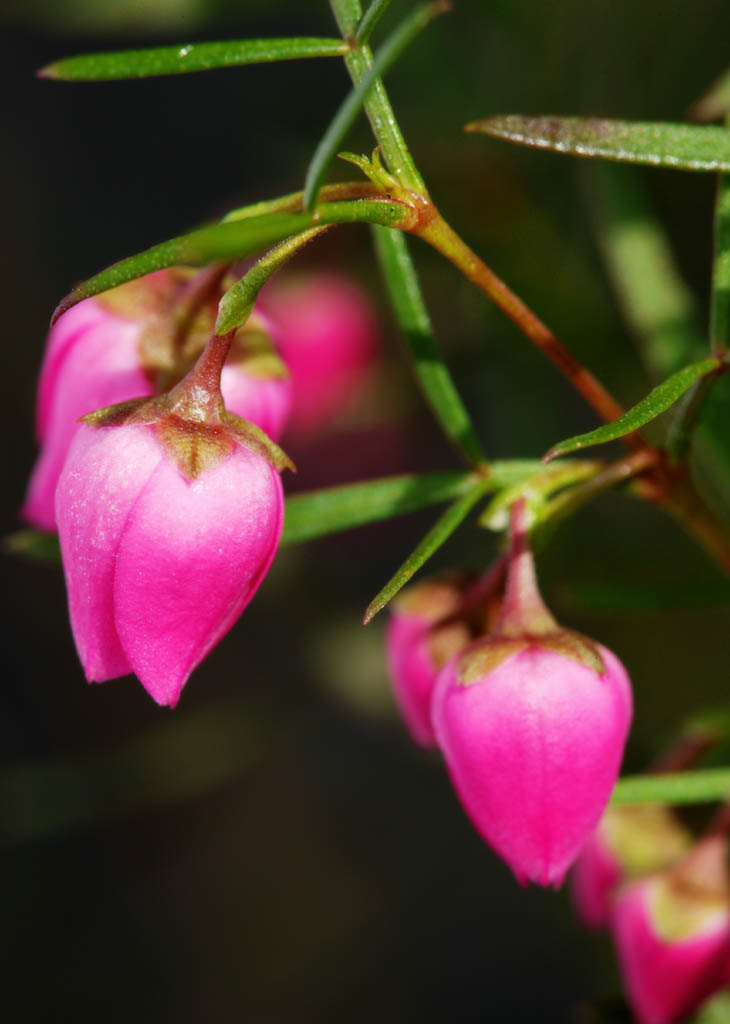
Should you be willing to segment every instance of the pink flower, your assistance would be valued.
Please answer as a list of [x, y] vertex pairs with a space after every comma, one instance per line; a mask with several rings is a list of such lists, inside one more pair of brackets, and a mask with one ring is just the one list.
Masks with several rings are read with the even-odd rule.
[[402, 593], [394, 603], [387, 630], [387, 663], [396, 699], [409, 733], [414, 742], [423, 747], [435, 746], [435, 739], [431, 722], [431, 699], [438, 672], [449, 659], [471, 639], [471, 633], [465, 621], [452, 621], [439, 628], [433, 628], [438, 621], [457, 612], [462, 600], [462, 581], [452, 577], [419, 584]]
[[340, 275], [319, 273], [300, 277], [283, 285], [273, 285], [262, 296], [263, 308], [278, 325], [280, 352], [293, 377], [292, 427], [300, 433], [314, 434], [326, 427], [332, 419], [347, 409], [369, 380], [380, 348], [379, 330], [370, 304], [363, 292], [350, 280]]
[[511, 867], [519, 881], [558, 886], [605, 809], [619, 769], [632, 711], [630, 684], [625, 669], [609, 650], [557, 625], [540, 598], [524, 531], [523, 510], [513, 507], [513, 544], [502, 616], [496, 631], [468, 646], [444, 668], [437, 681], [432, 704], [433, 727], [459, 797], [481, 835]]
[[683, 1019], [711, 995], [730, 982], [730, 900], [727, 877], [728, 844], [726, 838], [715, 837], [702, 841], [679, 866], [628, 886], [617, 898], [612, 917], [612, 927], [627, 996], [640, 1024], [670, 1024]]
[[55, 529], [54, 497], [59, 477], [71, 442], [79, 427], [78, 418], [104, 406], [155, 393], [152, 380], [142, 367], [138, 349], [141, 323], [122, 318], [95, 299], [88, 299], [64, 314], [50, 331], [39, 382], [36, 416], [37, 435], [42, 448], [31, 477], [21, 514], [24, 519], [41, 529], [51, 531]]
[[283, 523], [283, 496], [279, 475], [268, 457], [283, 467], [287, 458], [256, 429], [224, 411], [217, 386], [227, 343], [215, 337], [194, 370], [169, 395], [96, 413], [75, 437], [57, 488], [56, 512], [68, 592], [71, 623], [79, 655], [89, 681], [104, 681], [133, 671], [157, 703], [174, 706], [190, 673], [226, 633], [255, 594], [274, 557]]
[[691, 837], [671, 811], [662, 805], [647, 805], [609, 808], [583, 848], [573, 870], [572, 879], [573, 896], [577, 912], [587, 927], [597, 929], [608, 924], [615, 892], [621, 881], [635, 879], [669, 866], [680, 858], [689, 848]]

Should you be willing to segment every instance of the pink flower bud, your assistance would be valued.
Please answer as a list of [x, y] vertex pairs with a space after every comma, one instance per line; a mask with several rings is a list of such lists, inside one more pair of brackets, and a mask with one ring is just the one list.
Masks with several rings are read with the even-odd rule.
[[465, 621], [452, 621], [439, 628], [433, 628], [438, 621], [457, 612], [461, 603], [464, 580], [451, 577], [416, 585], [403, 592], [394, 603], [387, 631], [387, 663], [396, 699], [401, 713], [413, 741], [423, 747], [435, 746], [435, 739], [431, 722], [431, 697], [438, 673], [445, 663], [471, 639], [471, 633]]
[[74, 439], [57, 488], [56, 511], [74, 638], [89, 681], [102, 681], [133, 671], [157, 703], [174, 706], [190, 673], [231, 627], [255, 593], [271, 563], [279, 541], [283, 519], [283, 497], [279, 474], [269, 460], [281, 467], [289, 461], [260, 431], [223, 409], [219, 388], [220, 374], [229, 340], [214, 337], [193, 371], [167, 395], [95, 413]]
[[630, 684], [624, 668], [609, 650], [557, 625], [540, 598], [524, 530], [522, 502], [513, 508], [513, 543], [501, 620], [495, 632], [468, 646], [443, 669], [436, 684], [432, 706], [433, 728], [458, 794], [469, 816], [486, 841], [508, 862], [519, 881], [558, 886], [603, 812], [618, 773], [632, 711]]
[[615, 891], [621, 881], [635, 879], [664, 868], [677, 861], [690, 848], [691, 836], [670, 810], [662, 805], [609, 808], [583, 848], [573, 870], [572, 879], [573, 897], [578, 914], [587, 927], [597, 929], [608, 924]]
[[141, 323], [123, 319], [95, 299], [88, 299], [64, 314], [50, 332], [39, 382], [36, 417], [38, 438], [43, 446], [31, 477], [21, 514], [24, 519], [41, 529], [51, 531], [55, 529], [54, 497], [59, 477], [72, 439], [79, 428], [78, 418], [99, 408], [134, 398], [154, 394], [153, 382], [141, 365], [138, 349]]
[[334, 274], [311, 274], [292, 280], [283, 285], [275, 283], [262, 296], [263, 308], [278, 325], [280, 351], [293, 376], [292, 427], [301, 433], [313, 434], [323, 429], [335, 417], [346, 409], [368, 381], [380, 347], [379, 331], [370, 303], [360, 288], [347, 278]]
[[632, 884], [618, 895], [612, 915], [613, 933], [628, 999], [640, 1024], [670, 1024], [683, 1019], [712, 994], [730, 982], [730, 899], [727, 875], [728, 844], [725, 838], [717, 836], [700, 842], [681, 864], [676, 867]]

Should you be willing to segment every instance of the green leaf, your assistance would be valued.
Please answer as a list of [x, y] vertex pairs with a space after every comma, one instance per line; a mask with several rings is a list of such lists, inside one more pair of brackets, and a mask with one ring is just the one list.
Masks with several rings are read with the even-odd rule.
[[676, 266], [670, 242], [653, 208], [641, 174], [603, 163], [593, 165], [590, 179], [592, 200], [590, 208], [595, 217], [596, 237], [607, 270], [625, 320], [635, 336], [643, 361], [654, 380], [661, 380], [687, 364], [703, 357], [707, 351], [707, 340], [698, 326], [694, 298]]
[[57, 535], [30, 528], [26, 528], [15, 532], [3, 538], [2, 546], [9, 554], [21, 556], [37, 561], [51, 563], [60, 563], [61, 559], [60, 548]]
[[104, 81], [181, 74], [274, 61], [308, 58], [344, 56], [352, 48], [345, 40], [333, 38], [311, 38], [302, 37], [253, 40], [231, 40], [216, 42], [185, 44], [155, 48], [82, 55], [63, 59], [49, 65], [38, 72], [39, 77], [67, 81]]
[[416, 548], [371, 602], [365, 612], [364, 623], [366, 626], [379, 611], [383, 609], [398, 592], [449, 537], [463, 521], [476, 504], [494, 484], [487, 478], [472, 484], [471, 489], [449, 507], [437, 521]]
[[409, 213], [403, 204], [382, 200], [359, 200], [321, 204], [314, 213], [270, 213], [206, 227], [158, 244], [140, 253], [116, 263], [77, 286], [62, 300], [53, 315], [52, 324], [63, 313], [82, 300], [154, 271], [180, 264], [205, 264], [213, 262], [235, 260], [316, 225], [365, 222], [398, 225], [408, 219]]
[[358, 26], [355, 38], [358, 45], [367, 44], [376, 26], [389, 4], [390, 0], [371, 0], [370, 5], [361, 20]]
[[[719, 179], [714, 222], [715, 247], [713, 268], [710, 325], [710, 342], [713, 350], [730, 348], [730, 177], [724, 176]], [[725, 128], [726, 133], [730, 138], [730, 132]]]
[[424, 395], [445, 433], [468, 461], [475, 465], [486, 464], [487, 458], [467, 411], [437, 344], [405, 237], [399, 232], [375, 227], [373, 231], [376, 249], [385, 283], [400, 326], [405, 336]]
[[477, 121], [466, 126], [467, 132], [477, 132], [524, 145], [574, 155], [603, 158], [616, 161], [694, 171], [730, 171], [730, 133], [716, 126], [702, 126], [656, 122], [633, 122], [609, 119], [545, 116], [501, 115]]
[[717, 370], [721, 365], [721, 360], [715, 357], [711, 357], [683, 368], [656, 387], [643, 399], [615, 421], [590, 432], [572, 437], [553, 446], [543, 458], [543, 462], [548, 462], [557, 457], [565, 455], [586, 447], [611, 441], [633, 432], [652, 420], [665, 411], [693, 385], [700, 378]]
[[345, 98], [316, 149], [306, 173], [304, 195], [304, 210], [312, 210], [317, 200], [317, 195], [330, 163], [340, 148], [342, 141], [357, 117], [377, 79], [387, 71], [417, 34], [435, 17], [445, 12], [447, 8], [443, 2], [433, 2], [418, 6], [401, 23], [380, 47], [369, 68]]
[[470, 474], [453, 472], [418, 475], [403, 475], [329, 488], [293, 496], [287, 499], [282, 544], [299, 543], [366, 524], [409, 513], [424, 507], [453, 499], [471, 491], [476, 478]]
[[618, 780], [614, 789], [611, 802], [616, 805], [652, 803], [685, 804], [705, 803], [724, 800], [730, 797], [730, 768], [717, 768], [689, 772], [625, 777]]
[[251, 314], [261, 289], [278, 269], [288, 260], [319, 235], [330, 228], [326, 226], [312, 228], [288, 239], [263, 256], [250, 270], [225, 292], [220, 301], [215, 327], [216, 334], [222, 335], [241, 326]]

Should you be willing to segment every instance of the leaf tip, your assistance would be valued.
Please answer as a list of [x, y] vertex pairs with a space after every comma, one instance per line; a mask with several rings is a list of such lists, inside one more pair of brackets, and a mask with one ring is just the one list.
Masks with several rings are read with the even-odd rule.
[[60, 80], [61, 76], [59, 72], [59, 63], [51, 63], [35, 71], [35, 77], [41, 79], [56, 80]]
[[546, 465], [551, 462], [561, 454], [561, 450], [559, 445], [556, 445], [551, 448], [542, 456], [541, 460], [542, 464]]
[[363, 619], [363, 626], [367, 626], [378, 612], [381, 608], [373, 603], [371, 603], [366, 610]]

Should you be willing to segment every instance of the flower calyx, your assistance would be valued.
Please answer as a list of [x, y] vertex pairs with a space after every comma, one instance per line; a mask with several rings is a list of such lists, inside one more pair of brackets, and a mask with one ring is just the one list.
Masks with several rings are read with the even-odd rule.
[[482, 679], [509, 658], [531, 647], [546, 650], [577, 662], [601, 675], [605, 672], [605, 666], [597, 645], [580, 633], [560, 626], [544, 603], [538, 588], [532, 552], [529, 546], [526, 518], [526, 504], [523, 497], [512, 505], [510, 533], [511, 537], [507, 583], [501, 614], [495, 630], [476, 647], [465, 651], [457, 665], [457, 677], [460, 685], [468, 685]]
[[231, 455], [236, 443], [257, 453], [278, 470], [296, 469], [288, 456], [259, 428], [252, 423], [226, 410], [220, 391], [220, 374], [233, 338], [229, 335], [221, 337], [213, 335], [194, 367], [177, 385], [163, 395], [125, 402], [95, 411], [81, 418], [89, 427], [96, 428], [138, 424], [151, 424], [166, 453], [186, 479], [191, 481]]

